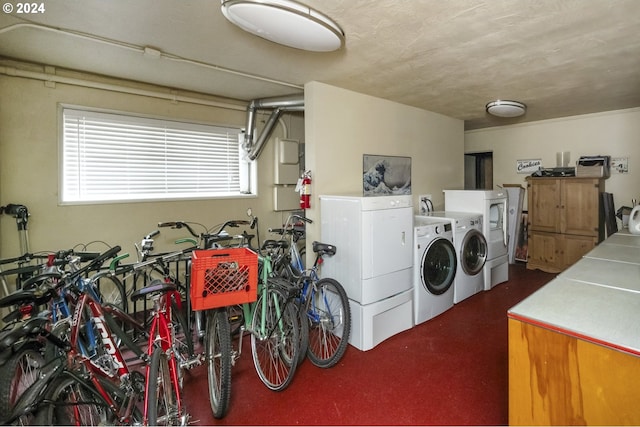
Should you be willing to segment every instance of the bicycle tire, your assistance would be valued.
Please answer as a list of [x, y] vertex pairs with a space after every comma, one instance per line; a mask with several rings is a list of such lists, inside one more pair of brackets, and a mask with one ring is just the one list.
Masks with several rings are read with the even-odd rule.
[[[146, 394], [148, 413], [148, 424], [151, 426], [165, 425], [176, 426], [182, 425], [183, 414], [178, 407], [178, 403], [181, 397], [178, 384], [173, 384], [171, 380], [171, 373], [169, 367], [169, 356], [160, 347], [156, 347], [153, 351], [148, 372]], [[184, 406], [181, 411], [184, 412]]]
[[299, 326], [299, 318], [292, 303], [285, 304], [286, 297], [283, 293], [273, 289], [269, 289], [259, 298], [255, 307], [252, 322], [252, 329], [251, 340], [253, 361], [258, 375], [262, 382], [270, 389], [274, 391], [282, 391], [290, 384], [293, 379], [298, 363], [298, 353], [300, 349]]
[[77, 378], [65, 375], [53, 380], [44, 397], [44, 401], [49, 402], [41, 407], [36, 414], [34, 425], [79, 425], [86, 426], [115, 425], [118, 420], [113, 419], [113, 415], [104, 401], [101, 401], [91, 389], [92, 385], [83, 382], [79, 382]]
[[309, 323], [309, 344], [307, 355], [313, 364], [322, 368], [328, 368], [336, 365], [345, 353], [349, 341], [351, 326], [351, 315], [349, 303], [345, 290], [339, 282], [331, 278], [323, 278], [314, 283], [307, 304], [307, 316]]
[[0, 368], [0, 419], [7, 417], [11, 414], [15, 404], [18, 400], [24, 391], [38, 379], [41, 367], [44, 365], [45, 361], [41, 353], [41, 346], [34, 342], [25, 345], [14, 353]]
[[230, 326], [227, 308], [225, 307], [207, 311], [205, 342], [205, 352], [207, 363], [209, 395], [212, 413], [215, 419], [222, 419], [228, 411], [231, 393], [231, 371], [233, 360]]
[[119, 279], [107, 271], [104, 271], [96, 274], [90, 278], [91, 284], [95, 285], [96, 292], [100, 298], [101, 304], [110, 304], [124, 311], [125, 313], [128, 312], [128, 304], [126, 296], [125, 287]]

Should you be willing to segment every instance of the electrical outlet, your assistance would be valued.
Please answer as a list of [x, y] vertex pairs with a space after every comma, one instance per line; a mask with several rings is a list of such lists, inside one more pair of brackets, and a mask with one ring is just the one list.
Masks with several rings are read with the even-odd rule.
[[419, 198], [419, 214], [421, 215], [425, 215], [429, 212], [433, 211], [433, 206], [431, 196], [432, 198], [431, 194], [428, 194], [424, 195], [420, 195]]

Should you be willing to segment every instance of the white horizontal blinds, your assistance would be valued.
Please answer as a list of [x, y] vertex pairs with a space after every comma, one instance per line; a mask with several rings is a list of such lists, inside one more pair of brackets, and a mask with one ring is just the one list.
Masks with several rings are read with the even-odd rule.
[[240, 193], [240, 156], [238, 139], [239, 129], [227, 128], [89, 111], [64, 109], [63, 116], [63, 202], [80, 201], [134, 200], [236, 195]]

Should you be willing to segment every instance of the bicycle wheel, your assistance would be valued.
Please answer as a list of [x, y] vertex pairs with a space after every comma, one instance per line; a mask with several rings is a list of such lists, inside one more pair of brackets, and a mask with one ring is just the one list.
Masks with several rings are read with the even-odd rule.
[[170, 369], [170, 362], [169, 357], [160, 347], [156, 347], [153, 352], [148, 373], [146, 395], [148, 411], [148, 421], [150, 426], [158, 426], [162, 425], [173, 426], [186, 425], [185, 414], [184, 407], [181, 407], [181, 399], [179, 385], [172, 382], [172, 375]]
[[91, 390], [92, 385], [81, 382], [70, 376], [63, 376], [54, 380], [50, 386], [45, 396], [45, 401], [50, 403], [41, 408], [37, 413], [34, 425], [45, 425], [49, 426], [58, 425], [77, 425], [88, 426], [113, 425], [118, 422], [112, 415], [105, 402], [100, 399]]
[[0, 368], [0, 419], [7, 417], [11, 414], [15, 404], [25, 390], [35, 382], [38, 378], [40, 370], [44, 363], [44, 359], [40, 353], [39, 346], [35, 343], [31, 343], [24, 346], [9, 358]]
[[297, 301], [296, 299], [295, 304], [298, 320], [300, 333], [299, 331], [300, 341], [298, 359], [298, 364], [302, 363], [306, 357], [309, 345], [309, 323], [307, 317], [306, 308], [303, 301]]
[[223, 418], [226, 414], [228, 410], [231, 392], [231, 369], [233, 360], [230, 328], [227, 307], [208, 311], [206, 318], [205, 351], [207, 363], [209, 395], [212, 412], [214, 417], [218, 419]]
[[341, 284], [332, 278], [324, 278], [317, 281], [314, 285], [307, 303], [307, 316], [309, 323], [309, 345], [307, 354], [313, 364], [322, 368], [333, 367], [342, 357], [346, 350], [350, 334], [351, 322], [351, 316], [349, 302], [345, 291]]
[[102, 304], [110, 304], [126, 312], [128, 311], [128, 305], [125, 292], [125, 288], [120, 280], [109, 272], [105, 271], [97, 274], [91, 277], [91, 283], [95, 285]]
[[254, 310], [251, 341], [254, 365], [261, 381], [271, 390], [280, 391], [286, 388], [292, 380], [298, 363], [298, 353], [300, 349], [299, 324], [299, 318], [293, 303], [285, 304], [286, 296], [274, 289], [270, 289], [259, 298]]

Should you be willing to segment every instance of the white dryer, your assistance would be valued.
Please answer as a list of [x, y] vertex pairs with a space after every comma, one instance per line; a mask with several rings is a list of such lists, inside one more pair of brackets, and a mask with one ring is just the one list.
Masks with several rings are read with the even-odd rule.
[[488, 253], [488, 245], [483, 233], [482, 221], [483, 217], [482, 213], [440, 211], [427, 213], [427, 216], [440, 220], [450, 221], [453, 228], [453, 241], [456, 252], [458, 264], [454, 285], [454, 305], [471, 296], [484, 290], [484, 278], [483, 271]]
[[457, 264], [456, 252], [453, 243], [453, 234], [451, 222], [427, 217], [414, 217], [414, 318], [417, 325], [433, 318], [453, 307], [454, 289], [453, 285], [456, 274]]

